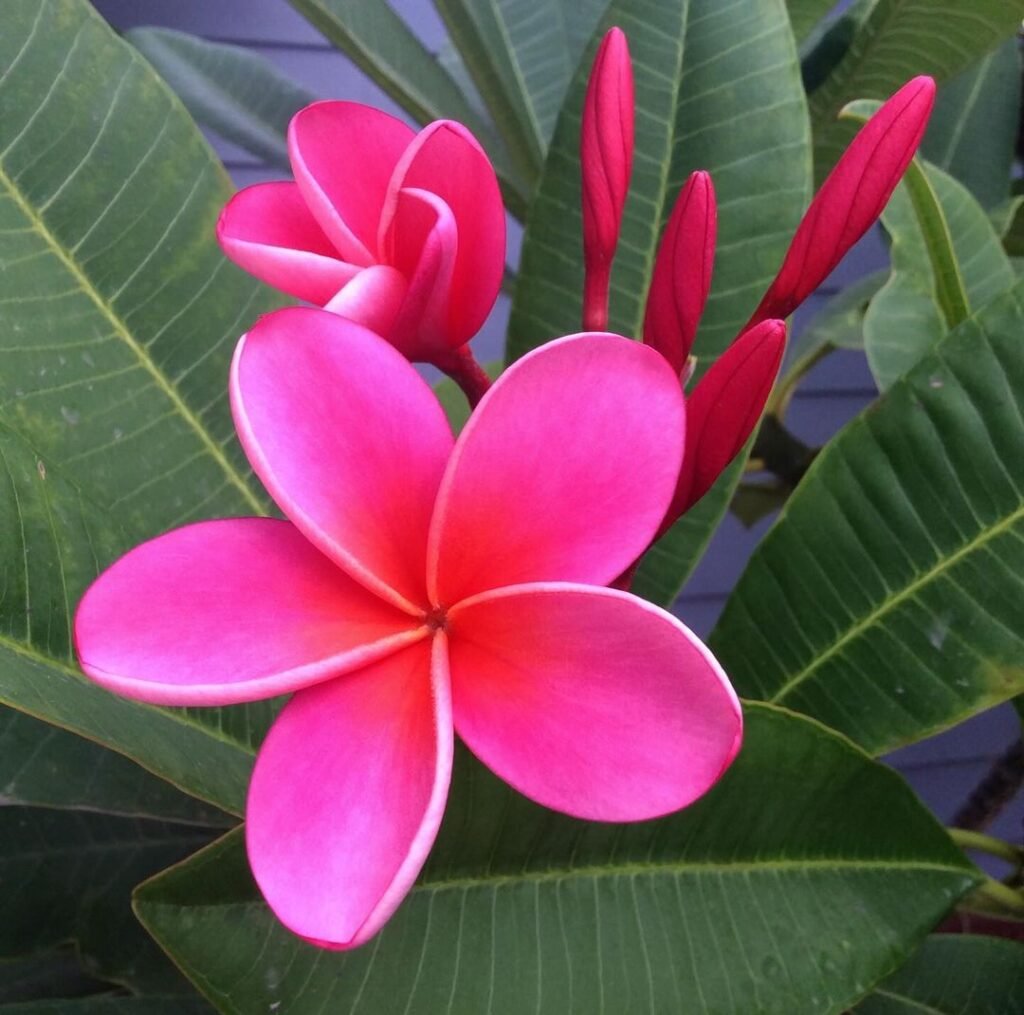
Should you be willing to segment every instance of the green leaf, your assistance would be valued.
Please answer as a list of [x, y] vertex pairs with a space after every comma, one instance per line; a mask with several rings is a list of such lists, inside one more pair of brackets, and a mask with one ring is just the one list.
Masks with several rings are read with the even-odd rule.
[[92, 997], [67, 1000], [41, 1001], [0, 1006], [3, 1015], [209, 1015], [213, 1011], [206, 1002], [199, 998], [183, 997]]
[[906, 964], [884, 982], [853, 1010], [856, 1015], [1011, 1015], [1024, 1010], [1024, 946], [1016, 942], [987, 937], [949, 934], [929, 937]]
[[162, 956], [135, 921], [129, 904], [131, 891], [137, 883], [209, 842], [212, 834], [209, 829], [79, 811], [10, 806], [0, 808], [0, 883], [11, 887], [0, 896], [0, 956], [8, 958], [37, 952], [74, 939], [87, 962], [88, 973], [127, 984], [138, 990], [179, 993], [185, 988], [178, 973]]
[[462, 752], [442, 830], [421, 878], [390, 923], [373, 942], [348, 954], [316, 951], [283, 930], [263, 904], [249, 874], [241, 835], [234, 833], [137, 890], [135, 907], [144, 924], [223, 1013], [250, 1013], [277, 1002], [292, 1015], [321, 1011], [491, 1012], [495, 1013], [783, 1011], [790, 1015], [838, 1010], [891, 969], [974, 881], [977, 875], [900, 778], [822, 727], [781, 711], [755, 705], [748, 711], [746, 741], [738, 759], [716, 789], [694, 807], [661, 820], [628, 825], [586, 824], [545, 810], [512, 792]]
[[90, 501], [54, 467], [47, 467], [23, 441], [0, 424], [0, 555], [6, 584], [0, 604], [0, 702], [111, 747], [178, 786], [229, 811], [241, 812], [255, 748], [274, 713], [274, 703], [266, 702], [220, 709], [172, 710], [128, 701], [95, 685], [81, 674], [72, 654], [71, 624], [74, 605], [95, 574], [124, 546], [124, 538], [106, 508]]
[[268, 724], [274, 706], [265, 704], [191, 714], [129, 703], [95, 687], [80, 675], [72, 657], [70, 627], [74, 603], [98, 570], [139, 539], [198, 517], [260, 513], [268, 504], [234, 439], [225, 381], [233, 343], [253, 318], [274, 305], [266, 290], [225, 261], [212, 237], [216, 216], [231, 191], [222, 170], [185, 111], [144, 60], [116, 36], [83, 0], [46, 0], [7, 11], [0, 52], [0, 243], [3, 371], [0, 375], [0, 547], [7, 584], [0, 600], [0, 701], [112, 747], [197, 795], [228, 809], [241, 808], [255, 744]]
[[786, 0], [793, 33], [798, 44], [805, 42], [824, 16], [829, 13], [835, 5], [835, 0]]
[[955, 76], [1015, 33], [1024, 14], [1024, 0], [975, 0], [967, 5], [958, 0], [935, 0], [924, 5], [916, 0], [876, 0], [854, 37], [842, 60], [824, 83], [811, 95], [810, 106], [815, 141], [814, 158], [816, 179], [822, 181], [854, 134], [853, 125], [836, 121], [840, 110], [855, 99], [885, 99], [916, 74], [931, 74], [939, 83]]
[[59, 808], [86, 809], [129, 817], [152, 818], [209, 826], [223, 826], [234, 824], [227, 815], [179, 792], [126, 758], [87, 740], [8, 708], [0, 708], [0, 800], [4, 804], [16, 803]]
[[629, 36], [636, 85], [636, 145], [632, 183], [612, 278], [611, 329], [638, 337], [659, 234], [682, 184], [693, 169], [707, 169], [713, 174], [718, 197], [718, 255], [713, 288], [695, 351], [702, 359], [720, 354], [747, 318], [775, 273], [808, 196], [808, 138], [804, 96], [783, 0], [740, 0], [725, 7], [710, 0], [671, 0], [641, 7], [629, 0], [616, 0], [609, 6], [576, 72], [556, 130], [527, 227], [509, 331], [509, 357], [513, 359], [553, 337], [580, 330], [582, 285], [581, 224], [578, 151], [581, 108], [591, 61], [599, 38], [610, 25], [619, 25]]
[[1011, 172], [1020, 117], [1021, 99], [1021, 59], [1017, 39], [1011, 38], [967, 70], [945, 84], [940, 89], [921, 149], [922, 154], [927, 160], [947, 172], [967, 187], [984, 208], [993, 209], [1008, 198]]
[[528, 202], [528, 187], [490, 123], [484, 120], [435, 56], [431, 54], [390, 5], [376, 0], [290, 0], [291, 4], [418, 122], [424, 124], [439, 118], [457, 119], [472, 131], [488, 153], [502, 182], [507, 206], [515, 214], [522, 218]]
[[209, 42], [189, 34], [159, 27], [146, 27], [128, 30], [124, 35], [143, 55], [177, 94], [195, 119], [219, 134], [272, 164], [290, 171], [286, 135], [289, 120], [302, 107], [316, 100], [317, 96], [289, 80], [268, 61], [244, 47]]
[[1014, 284], [1016, 277], [987, 214], [965, 187], [941, 170], [926, 164], [924, 173], [936, 202], [935, 213], [941, 219], [942, 239], [936, 240], [924, 227], [922, 215], [911, 194], [909, 178], [898, 186], [881, 219], [891, 239], [892, 270], [888, 281], [871, 303], [864, 320], [864, 336], [869, 365], [882, 391], [903, 375], [948, 332], [936, 267], [937, 248], [945, 244], [971, 308], [981, 308]]
[[757, 549], [728, 603], [710, 642], [741, 694], [768, 700], [813, 715], [876, 754], [924, 738], [1024, 690], [1024, 621], [1018, 608], [1024, 587], [1024, 483], [1019, 466], [1024, 457], [1024, 287], [1020, 282], [950, 334], [880, 400], [848, 426], [818, 456], [773, 529]]

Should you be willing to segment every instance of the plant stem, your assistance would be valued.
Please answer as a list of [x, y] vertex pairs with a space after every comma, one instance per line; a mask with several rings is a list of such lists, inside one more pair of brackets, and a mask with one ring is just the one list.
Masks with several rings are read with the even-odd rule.
[[953, 827], [948, 829], [949, 834], [955, 843], [963, 849], [979, 851], [1004, 860], [1013, 865], [1016, 871], [1024, 864], [1024, 849], [1008, 842], [979, 832]]
[[491, 380], [467, 347], [463, 346], [457, 349], [436, 356], [432, 363], [455, 381], [465, 394], [471, 408], [475, 408], [483, 396], [491, 386]]
[[988, 877], [979, 885], [968, 899], [976, 898], [984, 904], [988, 904], [1000, 911], [1016, 914], [1024, 914], [1024, 896], [1018, 891], [993, 878]]

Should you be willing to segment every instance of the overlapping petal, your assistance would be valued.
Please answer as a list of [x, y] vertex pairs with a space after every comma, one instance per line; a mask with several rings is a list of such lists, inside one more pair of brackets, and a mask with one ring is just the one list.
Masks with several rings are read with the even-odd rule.
[[742, 730], [741, 708], [723, 672], [703, 644], [670, 614], [625, 592], [554, 583], [498, 589], [459, 604], [449, 613], [452, 692], [456, 729], [473, 752], [507, 782], [539, 803], [582, 818], [615, 821], [646, 819], [668, 813], [694, 801], [711, 787], [738, 751]]
[[339, 259], [338, 252], [310, 213], [296, 185], [288, 182], [274, 182], [248, 187], [235, 194], [222, 211], [217, 226], [217, 237], [225, 253], [238, 265], [268, 284], [301, 299], [320, 305], [327, 303], [360, 269]]
[[426, 644], [414, 646], [343, 678], [298, 693], [284, 709], [264, 742], [255, 766], [247, 804], [246, 842], [254, 877], [278, 918], [295, 933], [327, 947], [344, 948], [359, 945], [379, 930], [412, 885], [434, 841], [446, 800], [452, 764], [453, 740], [449, 682], [443, 642], [431, 652]]
[[239, 436], [258, 476], [287, 515], [315, 545], [368, 588], [413, 614], [425, 608], [424, 563], [432, 507], [453, 441], [444, 413], [430, 389], [400, 353], [374, 333], [340, 317], [313, 309], [288, 308], [262, 318], [238, 345], [231, 373], [232, 405]]
[[417, 234], [404, 223], [404, 214], [419, 215], [416, 208], [398, 198], [403, 191], [420, 190], [434, 195], [447, 206], [458, 233], [449, 283], [446, 328], [450, 347], [465, 343], [479, 330], [497, 298], [504, 269], [506, 228], [504, 208], [495, 172], [479, 143], [465, 127], [453, 121], [440, 120], [425, 127], [406, 150], [390, 181], [387, 202], [380, 220], [379, 244], [390, 263], [399, 264], [409, 256], [404, 250], [408, 236]]
[[387, 113], [358, 103], [339, 101], [321, 101], [305, 107], [291, 121], [288, 134], [289, 154], [297, 185], [310, 210], [343, 260], [365, 267], [377, 260], [377, 230], [389, 184], [398, 161], [415, 136], [411, 128]]
[[484, 397], [460, 436], [447, 467], [431, 527], [426, 579], [433, 602], [444, 606], [485, 589], [529, 581], [562, 580], [607, 585], [645, 549], [663, 517], [678, 477], [684, 429], [682, 396], [677, 376], [659, 353], [613, 334], [584, 334], [556, 340], [525, 356], [510, 368]]
[[343, 674], [426, 636], [418, 621], [389, 605], [356, 583], [311, 545], [290, 523], [271, 519], [234, 519], [193, 524], [142, 544], [116, 562], [89, 589], [78, 608], [75, 624], [76, 648], [83, 669], [100, 684], [126, 696], [159, 704], [220, 705], [274, 696]]

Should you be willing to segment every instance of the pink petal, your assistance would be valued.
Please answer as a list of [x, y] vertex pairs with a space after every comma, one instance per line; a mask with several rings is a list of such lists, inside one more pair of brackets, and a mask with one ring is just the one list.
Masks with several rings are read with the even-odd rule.
[[607, 325], [607, 310], [610, 269], [617, 244], [631, 174], [634, 140], [634, 92], [632, 70], [626, 35], [614, 26], [606, 34], [595, 57], [588, 83], [582, 115], [580, 146], [584, 259], [585, 263], [584, 327], [602, 331]]
[[522, 358], [507, 371], [486, 394], [459, 437], [445, 475], [431, 527], [428, 585], [434, 603], [448, 604], [485, 589], [529, 581], [561, 580], [608, 584], [645, 549], [663, 517], [678, 478], [684, 427], [682, 396], [678, 379], [662, 356], [640, 344], [612, 335], [584, 334], [555, 340]]
[[361, 583], [408, 612], [419, 615], [426, 606], [424, 570], [428, 526], [439, 483], [452, 446], [451, 431], [436, 397], [407, 361], [386, 341], [356, 324], [321, 310], [290, 308], [263, 317], [238, 344], [229, 383], [238, 434], [254, 469], [282, 509], [311, 541]]
[[251, 186], [235, 194], [222, 211], [217, 226], [217, 238], [225, 254], [239, 266], [273, 287], [318, 305], [324, 305], [359, 269], [344, 262], [312, 216], [294, 183], [278, 182]]
[[404, 273], [408, 283], [404, 299], [391, 330], [390, 339], [411, 361], [432, 362], [452, 344], [448, 328], [448, 310], [452, 297], [453, 275], [459, 239], [452, 211], [443, 200], [424, 190], [408, 189], [400, 192], [391, 231], [402, 236], [400, 255], [395, 258], [396, 266]]
[[374, 265], [362, 270], [324, 305], [324, 309], [362, 325], [384, 338], [388, 338], [400, 311], [407, 287], [404, 277], [396, 269], [383, 265]]
[[685, 368], [710, 288], [715, 248], [717, 219], [715, 195], [710, 175], [700, 170], [692, 174], [677, 199], [658, 250], [644, 318], [644, 343], [660, 351], [680, 375]]
[[353, 102], [323, 101], [308, 105], [293, 117], [288, 132], [289, 153], [297, 184], [311, 211], [344, 260], [363, 266], [378, 260], [376, 239], [378, 226], [389, 181], [402, 153], [415, 137], [414, 132], [399, 120], [379, 110]]
[[[392, 228], [392, 216], [401, 212], [398, 196], [402, 190], [417, 189], [434, 194], [449, 207], [455, 224], [458, 240], [453, 264], [447, 313], [448, 346], [453, 347], [466, 343], [479, 330], [498, 297], [505, 263], [505, 212], [495, 172], [479, 143], [467, 129], [457, 122], [441, 120], [427, 126], [416, 137], [396, 167], [389, 188], [388, 202], [381, 219], [381, 247], [387, 246], [389, 263], [409, 263], [412, 259], [405, 248], [407, 239], [402, 228]], [[420, 247], [413, 239], [413, 257]]]
[[313, 547], [290, 523], [271, 519], [236, 519], [198, 523], [163, 535], [132, 550], [101, 575], [82, 598], [75, 619], [76, 648], [83, 670], [98, 683], [120, 694], [148, 702], [175, 705], [222, 705], [271, 697], [326, 680], [387, 655], [425, 636], [425, 627], [366, 591]]
[[934, 101], [936, 84], [930, 77], [922, 76], [913, 79], [892, 96], [858, 133], [816, 195], [795, 234], [782, 267], [747, 326], [769, 318], [786, 318], [813, 292], [880, 215], [914, 155], [924, 133]]
[[325, 947], [350, 948], [365, 942], [381, 928], [410, 889], [429, 852], [441, 820], [450, 781], [453, 745], [449, 680], [442, 636], [436, 640], [433, 663], [426, 643], [341, 678], [298, 693], [280, 715], [259, 752], [249, 790], [246, 831], [248, 854], [255, 879], [277, 917], [294, 932]]
[[448, 612], [453, 707], [457, 732], [480, 759], [516, 789], [545, 806], [591, 820], [622, 821], [650, 819], [688, 805], [712, 787], [735, 756], [743, 733], [740, 705], [724, 673], [706, 647], [672, 615], [626, 592], [551, 582], [496, 590], [457, 605]]
[[687, 424], [686, 448], [677, 490], [663, 527], [667, 529], [677, 518], [702, 497], [745, 444], [758, 423], [780, 367], [785, 347], [786, 327], [782, 320], [769, 320], [760, 323], [738, 337], [701, 379], [686, 402]]

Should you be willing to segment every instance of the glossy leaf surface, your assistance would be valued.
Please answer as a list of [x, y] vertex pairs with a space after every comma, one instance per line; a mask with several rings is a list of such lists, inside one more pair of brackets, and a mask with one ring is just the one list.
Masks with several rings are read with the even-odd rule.
[[1019, 283], [949, 335], [880, 401], [855, 420], [821, 452], [743, 574], [710, 641], [741, 694], [768, 700], [813, 715], [877, 754], [928, 736], [1024, 690], [1024, 624], [1019, 607], [1024, 590], [1024, 478], [1019, 467], [1024, 449], [1024, 286]]
[[[224, 1013], [250, 1013], [281, 1000], [294, 1015], [310, 1012], [451, 1011], [618, 1013], [633, 1010], [748, 1012], [752, 1006], [796, 1015], [836, 1011], [885, 974], [972, 881], [972, 870], [897, 775], [870, 761], [823, 727], [756, 705], [749, 712], [746, 744], [722, 783], [695, 807], [659, 821], [628, 825], [586, 824], [542, 810], [502, 785], [464, 754], [458, 759], [455, 784], [438, 842], [418, 885], [377, 939], [350, 954], [321, 952], [284, 932], [261, 902], [249, 874], [240, 835], [234, 834], [139, 889], [135, 906], [143, 922]], [[276, 958], [257, 978], [248, 973], [269, 954]]]

